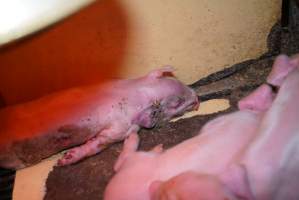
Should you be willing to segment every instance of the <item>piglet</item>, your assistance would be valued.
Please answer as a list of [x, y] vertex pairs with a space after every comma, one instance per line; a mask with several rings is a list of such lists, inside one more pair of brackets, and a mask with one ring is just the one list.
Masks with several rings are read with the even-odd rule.
[[285, 56], [279, 56], [276, 60], [267, 81], [248, 96], [239, 101], [239, 111], [219, 117], [209, 122], [201, 129], [200, 134], [164, 151], [159, 145], [149, 152], [136, 151], [138, 144], [138, 136], [134, 133], [125, 141], [124, 148], [115, 165], [116, 173], [107, 186], [105, 193], [105, 200], [187, 200], [191, 199], [198, 200], [221, 200], [225, 199], [230, 200], [292, 200], [299, 199], [298, 181], [299, 173], [299, 110], [296, 105], [299, 100], [299, 71], [298, 67], [299, 55], [291, 59]]
[[198, 108], [199, 102], [196, 93], [191, 89], [172, 76], [172, 67], [167, 67], [150, 72], [148, 75], [137, 79], [112, 81], [105, 84], [75, 88], [50, 95], [28, 103], [7, 107], [0, 110], [0, 167], [19, 169], [34, 164], [62, 150], [70, 148], [58, 162], [59, 166], [74, 163], [86, 157], [96, 154], [112, 143], [123, 140], [132, 133], [136, 133], [140, 127], [151, 128], [156, 125], [158, 121], [168, 120], [173, 117]]

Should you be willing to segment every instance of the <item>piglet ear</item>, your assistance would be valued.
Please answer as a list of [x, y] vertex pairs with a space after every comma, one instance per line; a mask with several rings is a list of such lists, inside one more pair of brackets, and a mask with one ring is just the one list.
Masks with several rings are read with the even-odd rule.
[[220, 176], [222, 181], [229, 190], [237, 197], [246, 200], [253, 200], [254, 198], [251, 190], [247, 173], [245, 166], [240, 164], [236, 164], [230, 167]]
[[174, 70], [174, 68], [173, 67], [168, 65], [169, 66], [165, 66], [159, 69], [154, 70], [150, 72], [147, 76], [150, 78], [160, 78], [164, 76], [165, 75], [172, 76], [172, 74]]

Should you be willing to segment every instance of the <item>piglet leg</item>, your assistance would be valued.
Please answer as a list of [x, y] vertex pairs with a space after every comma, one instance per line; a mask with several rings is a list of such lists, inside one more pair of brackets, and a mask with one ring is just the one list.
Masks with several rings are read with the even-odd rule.
[[267, 78], [267, 81], [268, 85], [264, 84], [259, 87], [253, 92], [248, 96], [239, 101], [238, 106], [240, 110], [248, 109], [254, 111], [265, 111], [269, 109], [275, 97], [275, 95], [272, 90], [273, 90], [270, 85], [280, 87], [288, 75], [297, 68], [298, 68], [299, 64], [299, 54], [295, 55], [291, 58], [285, 55], [281, 55], [276, 58], [271, 71]]
[[[113, 142], [111, 139], [100, 134], [102, 133], [102, 132], [95, 137], [89, 140], [84, 144], [80, 146], [72, 148], [73, 149], [68, 150], [60, 160], [59, 159], [57, 164], [60, 166], [62, 166], [74, 163], [84, 158], [84, 157], [88, 157], [97, 153], [104, 149], [107, 145]], [[108, 130], [103, 131], [106, 132], [110, 130]]]
[[267, 78], [267, 82], [275, 86], [281, 86], [288, 74], [291, 72], [298, 66], [299, 62], [299, 55], [296, 55], [292, 57], [292, 59], [285, 55], [281, 55], [276, 58], [271, 71], [268, 77]]
[[[139, 128], [140, 127], [132, 126], [125, 135], [123, 133], [120, 127], [111, 126], [110, 128], [105, 129], [99, 133], [98, 132], [97, 136], [91, 139], [84, 144], [78, 147], [73, 148], [66, 152], [64, 156], [58, 161], [58, 165], [61, 166], [71, 164], [76, 162], [86, 157], [88, 157], [94, 155], [98, 153], [104, 149], [110, 144], [117, 141], [124, 139], [118, 136], [126, 136], [131, 133], [136, 131], [137, 132]], [[113, 138], [118, 138], [116, 139]]]
[[116, 162], [114, 165], [114, 170], [117, 171], [118, 171], [125, 160], [128, 157], [135, 152], [136, 152], [137, 149], [139, 144], [139, 137], [137, 133], [131, 133], [128, 138], [125, 140], [124, 144], [123, 149]]
[[295, 55], [290, 58], [286, 55], [282, 55], [278, 56], [275, 60], [271, 71], [267, 78], [267, 81], [268, 85], [264, 84], [259, 87], [253, 92], [248, 96], [239, 101], [238, 106], [240, 110], [249, 109], [247, 110], [260, 111], [266, 111], [271, 106], [274, 99], [275, 95], [272, 90], [274, 90], [269, 86], [271, 85], [275, 87], [280, 87], [288, 75], [292, 72], [297, 68], [299, 68], [299, 54]]
[[266, 84], [263, 84], [254, 91], [249, 95], [242, 99], [238, 102], [238, 106], [240, 110], [245, 110], [245, 109], [254, 111], [261, 112], [265, 111], [271, 106], [275, 96], [270, 86]]

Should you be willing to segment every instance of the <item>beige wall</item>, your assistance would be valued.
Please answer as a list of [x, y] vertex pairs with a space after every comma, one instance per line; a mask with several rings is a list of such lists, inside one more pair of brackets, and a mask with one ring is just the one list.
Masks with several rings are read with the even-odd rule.
[[62, 22], [34, 36], [13, 45], [0, 49], [0, 92], [7, 103], [12, 104], [29, 100], [53, 91], [83, 84], [100, 81], [110, 77], [134, 77], [145, 73], [151, 69], [170, 64], [175, 66], [177, 76], [186, 83], [191, 83], [208, 74], [243, 60], [255, 57], [266, 51], [266, 37], [271, 27], [278, 18], [281, 0], [249, 0], [245, 1], [237, 0], [153, 0], [149, 1], [131, 0], [101, 0]]

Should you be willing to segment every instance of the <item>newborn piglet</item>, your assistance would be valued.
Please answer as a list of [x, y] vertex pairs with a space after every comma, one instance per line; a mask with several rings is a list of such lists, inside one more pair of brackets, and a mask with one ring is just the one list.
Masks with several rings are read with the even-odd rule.
[[198, 108], [199, 102], [196, 93], [191, 89], [172, 76], [172, 70], [169, 66], [164, 68], [152, 71], [147, 75], [143, 77], [135, 79], [110, 81], [108, 83], [76, 88], [49, 95], [34, 101], [19, 105], [6, 107], [0, 110], [0, 167], [19, 169], [31, 165], [65, 149], [71, 148], [65, 154], [58, 162], [59, 166], [74, 163], [86, 157], [91, 156], [99, 152], [105, 148], [111, 143], [123, 140], [131, 134], [137, 132], [140, 127], [152, 128], [160, 121], [168, 120], [173, 117]]

